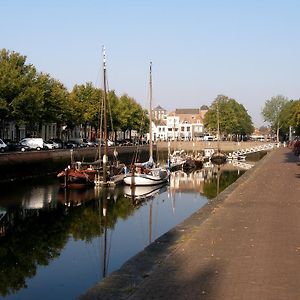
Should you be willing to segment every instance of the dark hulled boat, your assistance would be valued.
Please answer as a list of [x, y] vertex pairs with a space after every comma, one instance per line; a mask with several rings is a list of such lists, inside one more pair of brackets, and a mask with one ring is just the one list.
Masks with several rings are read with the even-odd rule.
[[95, 175], [97, 171], [91, 167], [85, 168], [84, 169], [79, 161], [72, 166], [69, 166], [64, 170], [60, 172], [57, 176], [58, 179], [62, 188], [80, 189], [92, 186], [94, 186], [94, 183]]

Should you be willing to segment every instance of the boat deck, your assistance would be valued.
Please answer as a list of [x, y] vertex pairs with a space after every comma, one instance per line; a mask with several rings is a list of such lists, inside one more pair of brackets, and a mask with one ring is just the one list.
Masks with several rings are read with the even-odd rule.
[[124, 175], [125, 174], [119, 174], [114, 176], [109, 180], [105, 183], [103, 182], [102, 178], [98, 179], [97, 177], [95, 180], [95, 186], [115, 186], [123, 183]]

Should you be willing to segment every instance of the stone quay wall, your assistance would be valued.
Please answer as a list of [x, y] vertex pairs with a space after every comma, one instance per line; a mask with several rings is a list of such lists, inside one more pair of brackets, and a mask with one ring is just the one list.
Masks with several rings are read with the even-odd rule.
[[[58, 150], [25, 151], [27, 152], [9, 152], [0, 154], [0, 183], [4, 183], [10, 181], [21, 180], [27, 178], [36, 177], [56, 173], [65, 168], [71, 163], [71, 153], [70, 149], [64, 149]], [[74, 161], [94, 161], [97, 156], [97, 148], [78, 148], [73, 150], [73, 157]], [[127, 146], [125, 147], [117, 147], [118, 159], [123, 162], [130, 163], [136, 150], [136, 146]], [[147, 159], [148, 147], [147, 145], [139, 146], [142, 159]], [[113, 153], [115, 148], [109, 148], [108, 151], [109, 160], [113, 159]]]

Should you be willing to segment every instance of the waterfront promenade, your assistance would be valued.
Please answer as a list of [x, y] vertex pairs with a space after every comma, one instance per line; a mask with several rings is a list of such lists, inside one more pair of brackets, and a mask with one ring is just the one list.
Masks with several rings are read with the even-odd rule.
[[81, 299], [225, 299], [299, 299], [300, 293], [300, 165], [290, 149], [282, 147], [272, 151], [261, 161], [216, 198], [185, 221], [163, 236], [129, 261], [119, 270], [87, 292]]

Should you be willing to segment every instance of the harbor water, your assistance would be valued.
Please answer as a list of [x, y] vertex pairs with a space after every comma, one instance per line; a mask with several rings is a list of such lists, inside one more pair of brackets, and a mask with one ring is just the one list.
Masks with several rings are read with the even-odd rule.
[[8, 184], [2, 187], [0, 202], [0, 299], [75, 299], [112, 272], [118, 269], [125, 262], [160, 236], [181, 222], [204, 205], [232, 183], [248, 169], [253, 166], [254, 162], [225, 164], [221, 166], [206, 165], [202, 169], [187, 173], [180, 171], [172, 173], [168, 185], [130, 189], [127, 185], [112, 189], [101, 189], [93, 188], [81, 191], [71, 191], [60, 190], [55, 176], [51, 176]]

